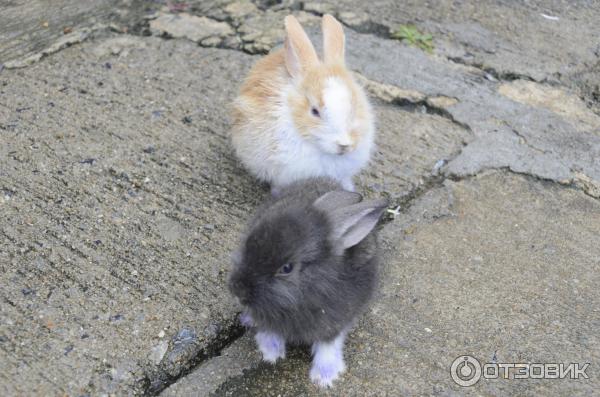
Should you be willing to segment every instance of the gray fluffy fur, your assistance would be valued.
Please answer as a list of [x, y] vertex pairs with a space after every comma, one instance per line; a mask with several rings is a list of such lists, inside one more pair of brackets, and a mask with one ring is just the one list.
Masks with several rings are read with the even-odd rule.
[[[375, 287], [378, 262], [378, 250], [375, 228], [357, 244], [346, 249], [340, 249], [339, 242], [332, 239], [334, 225], [329, 214], [315, 207], [315, 201], [328, 192], [342, 190], [341, 186], [331, 179], [316, 178], [299, 182], [284, 188], [276, 198], [270, 198], [257, 212], [250, 224], [229, 279], [229, 289], [246, 307], [258, 330], [278, 333], [288, 342], [309, 344], [318, 341], [330, 341], [349, 327], [365, 309]], [[379, 216], [388, 203], [384, 200], [372, 201], [375, 215]], [[277, 272], [285, 263], [294, 263], [294, 270], [285, 276]], [[356, 201], [363, 200], [359, 194], [347, 192], [356, 195]]]

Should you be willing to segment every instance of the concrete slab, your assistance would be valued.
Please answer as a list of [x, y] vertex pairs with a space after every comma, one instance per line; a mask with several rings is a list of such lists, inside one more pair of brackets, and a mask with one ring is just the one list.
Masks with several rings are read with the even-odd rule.
[[502, 79], [526, 78], [541, 82], [546, 81], [559, 82], [581, 89], [581, 93], [591, 98], [592, 91], [599, 81], [587, 74], [598, 62], [598, 43], [590, 39], [594, 34], [590, 29], [600, 17], [600, 11], [592, 1], [574, 2], [550, 1], [504, 2], [494, 0], [426, 3], [419, 1], [405, 1], [401, 3], [384, 0], [365, 2], [353, 0], [336, 1], [306, 1], [302, 8], [318, 13], [331, 12], [358, 31], [369, 32], [385, 37], [402, 25], [415, 25], [420, 31], [432, 34], [435, 54], [459, 63], [474, 66]]
[[[498, 93], [501, 83], [487, 80], [479, 71], [451, 63], [443, 59], [432, 57], [415, 48], [400, 46], [395, 41], [378, 39], [374, 36], [357, 34], [349, 31], [347, 40], [349, 44], [348, 62], [365, 77], [382, 84], [422, 93], [427, 98], [443, 96], [457, 99], [455, 105], [439, 108], [433, 103], [426, 103], [432, 110], [440, 112], [455, 122], [470, 129], [475, 137], [443, 170], [447, 175], [459, 177], [476, 174], [481, 170], [506, 167], [516, 172], [529, 174], [567, 184], [576, 184], [578, 170], [595, 181], [600, 181], [600, 124], [590, 123], [578, 115], [585, 114], [591, 119], [597, 120], [597, 115], [589, 115], [589, 111], [583, 103], [560, 109], [561, 113], [554, 112], [551, 107], [540, 106], [530, 95], [530, 102], [521, 102]], [[567, 93], [559, 94], [553, 93], [565, 101], [570, 97]]]
[[205, 49], [184, 41], [168, 42], [158, 39], [120, 36], [71, 48], [25, 70], [5, 71], [0, 75], [2, 135], [0, 176], [1, 212], [2, 319], [3, 357], [20, 357], [3, 371], [6, 394], [121, 393], [156, 389], [187, 367], [238, 332], [232, 323], [235, 310], [224, 287], [230, 252], [235, 246], [241, 227], [264, 191], [236, 165], [227, 143], [227, 108], [237, 89], [236, 81], [246, 70], [249, 57], [239, 52]]
[[377, 103], [376, 108], [378, 134], [377, 141], [377, 148], [370, 165], [365, 171], [358, 176], [357, 184], [364, 193], [371, 195], [386, 195], [390, 198], [392, 203], [401, 202], [425, 184], [431, 178], [439, 172], [439, 167], [457, 154], [467, 142], [473, 139], [472, 133], [465, 128], [458, 125], [439, 115], [423, 113], [421, 107], [403, 111], [396, 106]]
[[126, 20], [133, 25], [134, 21], [143, 16], [140, 8], [132, 7], [133, 1], [106, 0], [80, 1], [54, 0], [50, 3], [39, 0], [16, 0], [2, 3], [0, 15], [0, 64], [25, 66], [38, 59], [40, 54], [50, 48], [55, 47], [57, 42], [64, 42], [64, 47], [83, 40], [88, 36], [92, 27], [107, 26], [111, 24], [116, 28], [121, 27], [120, 23]]

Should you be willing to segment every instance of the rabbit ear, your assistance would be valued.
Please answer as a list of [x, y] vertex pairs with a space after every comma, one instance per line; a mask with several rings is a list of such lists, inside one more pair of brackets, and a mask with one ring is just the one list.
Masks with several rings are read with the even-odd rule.
[[346, 191], [332, 191], [323, 195], [316, 200], [313, 204], [314, 207], [328, 214], [336, 209], [344, 207], [361, 202], [362, 200], [362, 195], [354, 192]]
[[285, 51], [285, 63], [288, 71], [292, 77], [297, 77], [308, 67], [318, 64], [319, 60], [315, 50], [311, 42], [302, 27], [294, 16], [288, 15], [285, 19], [285, 27], [287, 35], [284, 43]]
[[322, 17], [323, 44], [324, 52], [324, 59], [325, 63], [339, 63], [344, 64], [344, 57], [345, 37], [342, 25], [331, 15], [327, 14]]
[[357, 244], [365, 238], [371, 231], [377, 223], [381, 214], [388, 205], [387, 199], [378, 199], [354, 204], [336, 209], [329, 213], [329, 218], [332, 223], [332, 231], [334, 240], [339, 242], [345, 250]]

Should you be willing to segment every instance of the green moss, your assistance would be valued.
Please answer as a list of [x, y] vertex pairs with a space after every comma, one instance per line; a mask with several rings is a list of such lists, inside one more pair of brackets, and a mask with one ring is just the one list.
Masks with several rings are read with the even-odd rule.
[[397, 30], [393, 31], [391, 34], [392, 39], [400, 40], [409, 44], [410, 45], [418, 47], [426, 52], [431, 53], [434, 48], [432, 35], [420, 32], [414, 25], [400, 25]]

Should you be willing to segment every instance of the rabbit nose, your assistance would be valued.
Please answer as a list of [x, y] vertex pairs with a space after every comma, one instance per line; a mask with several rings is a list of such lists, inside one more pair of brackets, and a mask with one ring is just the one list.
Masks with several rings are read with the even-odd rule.
[[352, 150], [352, 146], [353, 142], [349, 134], [345, 133], [343, 133], [339, 135], [335, 141], [337, 145], [337, 151], [339, 155], [344, 154]]
[[350, 145], [348, 144], [338, 144], [338, 154], [344, 154], [348, 152], [350, 148]]

